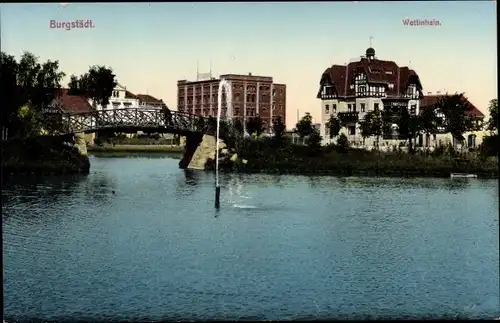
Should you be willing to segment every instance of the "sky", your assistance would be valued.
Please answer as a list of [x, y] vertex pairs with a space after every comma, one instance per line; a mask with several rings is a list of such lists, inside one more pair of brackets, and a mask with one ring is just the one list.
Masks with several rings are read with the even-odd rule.
[[[63, 85], [67, 84], [70, 74], [81, 75], [92, 65], [104, 65], [113, 69], [118, 82], [134, 93], [146, 93], [164, 100], [171, 109], [177, 110], [177, 79], [195, 80], [198, 60], [200, 72], [209, 72], [211, 62], [213, 74], [247, 74], [272, 76], [275, 82], [287, 84], [287, 127], [292, 128], [297, 120], [297, 113], [311, 112], [315, 122], [320, 122], [321, 102], [316, 96], [321, 75], [331, 64], [344, 64], [364, 54], [372, 38], [372, 45], [379, 59], [395, 61], [399, 66], [408, 65], [419, 74], [424, 93], [440, 91], [452, 93], [463, 92], [486, 115], [489, 101], [497, 97], [496, 4], [492, 1], [477, 1], [355, 2], [279, 2], [245, 3], [241, 2], [207, 3], [71, 3], [64, 5], [57, 3], [34, 4], [30, 3], [0, 4], [1, 50], [19, 58], [24, 51], [32, 52], [42, 60], [58, 60], [61, 68], [67, 75]], [[50, 21], [73, 21], [79, 19], [92, 21], [94, 28], [64, 30], [50, 27]], [[440, 21], [440, 26], [413, 27], [402, 24], [404, 19], [434, 19]]]

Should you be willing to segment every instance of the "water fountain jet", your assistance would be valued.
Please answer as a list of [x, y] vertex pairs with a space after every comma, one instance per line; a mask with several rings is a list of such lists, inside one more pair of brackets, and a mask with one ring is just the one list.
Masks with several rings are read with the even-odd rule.
[[226, 98], [226, 117], [232, 116], [232, 101], [231, 103], [232, 96], [231, 89], [231, 85], [226, 79], [221, 79], [218, 90], [218, 101], [217, 116], [216, 139], [216, 159], [215, 190], [215, 208], [218, 209], [220, 208], [220, 194], [219, 171], [219, 153], [220, 123], [222, 103], [222, 91], [225, 90]]

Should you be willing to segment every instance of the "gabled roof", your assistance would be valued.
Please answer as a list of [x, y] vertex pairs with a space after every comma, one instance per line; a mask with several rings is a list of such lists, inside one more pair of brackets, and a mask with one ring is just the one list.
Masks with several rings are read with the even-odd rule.
[[88, 101], [84, 96], [76, 95], [69, 95], [69, 89], [62, 88], [57, 91], [57, 95], [55, 100], [58, 106], [65, 112], [73, 112], [77, 113], [86, 112], [90, 112], [94, 110]]
[[139, 99], [138, 98], [136, 95], [129, 91], [126, 91], [125, 96], [125, 98], [135, 99]]
[[117, 83], [114, 89], [117, 90], [126, 90], [126, 87], [118, 83]]
[[147, 104], [164, 104], [163, 100], [159, 99], [147, 94], [138, 94], [134, 96], [140, 100], [138, 101], [143, 102]]
[[[321, 78], [320, 86], [328, 82], [333, 85], [338, 96], [355, 96], [355, 89], [351, 89], [350, 86], [354, 81], [356, 75], [362, 73], [366, 75], [368, 83], [384, 84], [387, 85], [390, 83], [394, 84], [393, 88], [386, 87], [386, 94], [389, 96], [398, 96], [404, 92], [410, 83], [416, 84], [419, 91], [421, 91], [422, 87], [417, 73], [405, 66], [400, 68], [395, 62], [376, 59], [370, 59], [363, 57], [358, 61], [352, 62], [346, 65], [334, 65], [324, 71]], [[317, 95], [320, 99], [321, 88]]]
[[[420, 105], [422, 108], [431, 106], [437, 103], [440, 99], [445, 97], [449, 95], [445, 94], [436, 94], [434, 95], [427, 95], [420, 99]], [[481, 118], [484, 118], [484, 114], [475, 106], [470, 102], [467, 98], [463, 97], [463, 101], [471, 106], [471, 110], [467, 111], [466, 114], [470, 116]]]

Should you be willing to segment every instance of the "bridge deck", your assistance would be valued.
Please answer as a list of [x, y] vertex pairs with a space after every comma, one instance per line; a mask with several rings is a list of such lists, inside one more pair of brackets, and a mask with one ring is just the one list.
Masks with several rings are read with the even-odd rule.
[[76, 113], [68, 112], [60, 114], [63, 124], [63, 132], [67, 134], [83, 132], [93, 132], [106, 129], [123, 130], [154, 130], [160, 132], [166, 132], [182, 134], [193, 133], [215, 133], [216, 124], [214, 118], [212, 122], [208, 122], [209, 118], [181, 112], [152, 108], [121, 108], [123, 109], [98, 110], [90, 112]]

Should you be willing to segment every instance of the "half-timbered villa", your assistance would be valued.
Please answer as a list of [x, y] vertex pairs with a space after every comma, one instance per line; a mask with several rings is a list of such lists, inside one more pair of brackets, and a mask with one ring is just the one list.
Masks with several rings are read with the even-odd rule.
[[[321, 77], [319, 90], [317, 96], [322, 102], [322, 112], [321, 133], [324, 143], [329, 143], [330, 139], [326, 124], [332, 114], [336, 116], [343, 114], [353, 121], [340, 131], [346, 135], [353, 146], [359, 146], [372, 146], [375, 138], [369, 138], [364, 141], [361, 135], [358, 121], [363, 119], [366, 113], [375, 110], [390, 109], [396, 111], [400, 111], [402, 107], [406, 107], [413, 114], [419, 114], [420, 100], [422, 96], [422, 86], [418, 74], [407, 66], [399, 67], [395, 62], [378, 59], [375, 55], [375, 50], [371, 47], [366, 50], [365, 56], [361, 56], [359, 60], [351, 62], [345, 65], [334, 65], [324, 71]], [[381, 142], [381, 146], [388, 143]]]
[[[367, 112], [378, 110], [390, 111], [395, 118], [404, 108], [409, 110], [410, 115], [418, 115], [423, 107], [434, 105], [445, 94], [423, 95], [422, 86], [418, 74], [407, 66], [399, 67], [395, 62], [378, 59], [375, 55], [375, 50], [370, 47], [360, 59], [345, 65], [334, 65], [324, 71], [321, 77], [317, 98], [321, 99], [322, 120], [320, 132], [323, 138], [323, 144], [331, 143], [326, 125], [332, 115], [340, 119], [351, 121], [340, 131], [346, 135], [353, 146], [371, 148], [375, 146], [375, 138], [362, 139], [359, 122], [365, 117]], [[473, 148], [480, 144], [482, 136], [481, 128], [484, 116], [473, 104], [467, 101], [471, 108], [467, 115], [473, 117], [477, 130], [464, 134], [466, 147]], [[420, 135], [416, 140], [416, 146], [433, 148], [440, 145], [455, 144], [451, 135], [440, 129], [441, 133], [432, 136], [428, 135]], [[394, 146], [398, 146], [402, 143], [397, 137], [397, 124], [392, 124], [393, 135], [385, 135], [379, 138], [379, 147], [384, 150]]]

